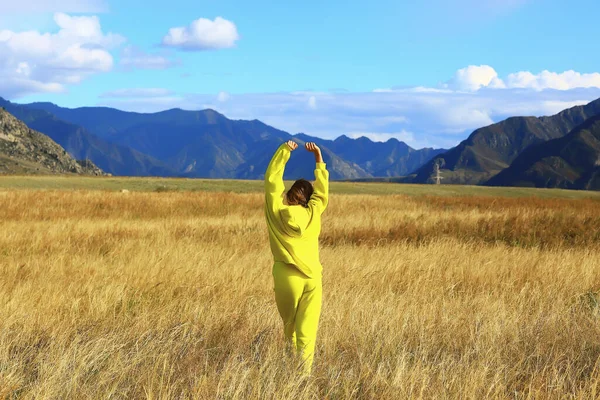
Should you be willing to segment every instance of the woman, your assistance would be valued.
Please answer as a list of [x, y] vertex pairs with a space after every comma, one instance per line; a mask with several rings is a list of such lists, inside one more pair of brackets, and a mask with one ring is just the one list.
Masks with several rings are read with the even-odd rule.
[[265, 212], [269, 233], [270, 245], [274, 259], [273, 271], [275, 298], [278, 310], [284, 324], [284, 334], [290, 345], [301, 354], [304, 373], [309, 374], [312, 366], [322, 298], [322, 266], [319, 259], [319, 246], [318, 239], [321, 228], [321, 216], [328, 204], [328, 184], [329, 174], [323, 161], [321, 151], [315, 143], [306, 143], [305, 148], [315, 156], [316, 165], [314, 173], [316, 180], [314, 186], [306, 180], [302, 179], [296, 181], [286, 194], [283, 179], [285, 166], [291, 154], [298, 146], [295, 142], [289, 141], [278, 148], [269, 165], [265, 174], [265, 187], [266, 197]]

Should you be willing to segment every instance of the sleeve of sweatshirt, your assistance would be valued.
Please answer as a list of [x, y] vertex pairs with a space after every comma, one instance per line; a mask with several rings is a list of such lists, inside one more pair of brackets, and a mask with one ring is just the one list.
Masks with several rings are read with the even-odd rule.
[[265, 190], [267, 205], [273, 211], [274, 211], [282, 207], [283, 201], [282, 195], [285, 190], [283, 179], [283, 176], [286, 164], [290, 157], [291, 151], [286, 143], [283, 143], [276, 151], [265, 173]]
[[326, 168], [326, 163], [316, 163], [316, 167], [314, 171], [315, 177], [314, 191], [309, 202], [309, 206], [321, 213], [325, 210], [328, 204], [329, 184], [329, 173]]

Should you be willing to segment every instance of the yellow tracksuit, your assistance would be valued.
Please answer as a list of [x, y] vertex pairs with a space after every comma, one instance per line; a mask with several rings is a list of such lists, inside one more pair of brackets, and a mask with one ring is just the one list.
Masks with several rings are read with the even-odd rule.
[[278, 309], [284, 324], [284, 334], [293, 346], [301, 353], [305, 372], [310, 372], [312, 366], [317, 332], [321, 309], [322, 291], [321, 279], [322, 275], [322, 266], [319, 259], [319, 246], [318, 239], [321, 229], [321, 216], [328, 203], [328, 180], [329, 176], [325, 163], [316, 163], [314, 191], [308, 203], [308, 208], [299, 205], [287, 206], [283, 204], [284, 187], [283, 178], [285, 166], [290, 157], [291, 151], [285, 142], [278, 148], [269, 165], [265, 174], [265, 192], [266, 196], [265, 211], [269, 234], [270, 245], [274, 258], [273, 274], [275, 297]]

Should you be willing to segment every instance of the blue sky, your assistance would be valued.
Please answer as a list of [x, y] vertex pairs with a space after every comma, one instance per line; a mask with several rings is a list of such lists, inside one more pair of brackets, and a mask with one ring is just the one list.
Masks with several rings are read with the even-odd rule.
[[151, 112], [177, 107], [188, 109], [214, 108], [231, 118], [260, 119], [281, 129], [331, 138], [344, 134], [381, 140], [396, 137], [414, 146], [453, 146], [476, 128], [513, 115], [544, 115], [600, 97], [600, 63], [595, 30], [600, 2], [585, 0], [566, 8], [564, 1], [524, 0], [487, 0], [361, 1], [305, 2], [149, 0], [23, 0], [0, 5], [0, 96], [19, 102], [50, 101], [66, 107], [105, 105], [132, 111]]

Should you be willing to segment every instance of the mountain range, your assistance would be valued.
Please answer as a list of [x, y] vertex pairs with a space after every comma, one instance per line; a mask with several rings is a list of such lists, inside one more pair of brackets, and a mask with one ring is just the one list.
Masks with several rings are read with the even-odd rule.
[[[546, 117], [514, 117], [476, 130], [457, 146], [449, 150], [428, 148], [417, 150], [394, 138], [384, 142], [374, 142], [365, 137], [353, 139], [343, 135], [332, 141], [300, 133], [292, 135], [256, 120], [232, 120], [213, 110], [191, 111], [175, 109], [149, 114], [127, 112], [104, 107], [64, 108], [51, 103], [16, 104], [0, 98], [0, 105], [27, 124], [30, 128], [46, 134], [75, 158], [89, 160], [113, 175], [205, 177], [212, 178], [261, 179], [274, 151], [282, 142], [292, 139], [301, 145], [309, 141], [316, 142], [322, 148], [332, 179], [349, 180], [383, 180], [397, 182], [431, 183], [436, 164], [440, 166], [444, 184], [479, 184], [505, 186], [559, 187], [573, 189], [598, 189], [600, 156], [599, 151], [600, 99], [567, 109], [555, 115]], [[299, 151], [286, 166], [286, 179], [312, 178], [313, 161], [310, 153]]]
[[[0, 105], [31, 127], [48, 135], [75, 157], [89, 159], [105, 171], [114, 175], [199, 177], [214, 178], [261, 179], [274, 151], [282, 142], [293, 139], [302, 144], [306, 141], [317, 141], [322, 148], [332, 179], [351, 179], [405, 175], [419, 167], [430, 158], [446, 150], [428, 148], [417, 150], [393, 138], [384, 143], [374, 142], [364, 136], [355, 140], [343, 135], [335, 140], [325, 140], [301, 134], [292, 135], [256, 120], [231, 120], [214, 110], [190, 111], [175, 109], [149, 114], [128, 112], [102, 107], [65, 108], [49, 103], [16, 104], [0, 98]], [[314, 165], [309, 153], [299, 152], [286, 167], [286, 178], [312, 177]]]

